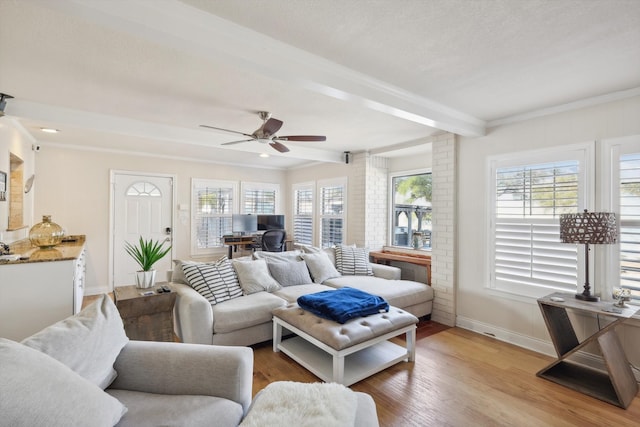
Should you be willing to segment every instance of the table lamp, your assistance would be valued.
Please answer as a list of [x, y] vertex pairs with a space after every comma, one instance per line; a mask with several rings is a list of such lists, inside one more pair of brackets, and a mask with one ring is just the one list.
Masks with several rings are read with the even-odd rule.
[[577, 243], [585, 245], [585, 280], [583, 292], [575, 295], [575, 298], [586, 301], [599, 301], [599, 296], [590, 294], [589, 273], [589, 244], [611, 244], [616, 243], [618, 234], [615, 213], [599, 212], [588, 212], [586, 208], [583, 213], [569, 214], [564, 214], [560, 215], [560, 238], [563, 243]]

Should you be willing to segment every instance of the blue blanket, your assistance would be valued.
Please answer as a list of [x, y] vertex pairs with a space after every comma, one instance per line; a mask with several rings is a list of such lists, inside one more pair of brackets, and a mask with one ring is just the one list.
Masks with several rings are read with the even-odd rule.
[[301, 296], [297, 300], [298, 305], [303, 309], [308, 311], [318, 316], [344, 324], [348, 320], [382, 312], [388, 312], [389, 308], [389, 304], [383, 298], [349, 287], [346, 287], [335, 290], [325, 291]]

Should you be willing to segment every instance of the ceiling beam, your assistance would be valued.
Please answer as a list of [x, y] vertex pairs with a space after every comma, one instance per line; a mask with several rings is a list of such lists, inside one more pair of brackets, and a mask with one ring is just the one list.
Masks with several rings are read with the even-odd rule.
[[[165, 141], [180, 144], [187, 143], [211, 148], [256, 153], [264, 153], [264, 144], [245, 143], [241, 147], [220, 145], [226, 141], [223, 136], [202, 128], [193, 129], [102, 114], [42, 104], [18, 99], [13, 99], [7, 116], [18, 118], [24, 118], [82, 129], [87, 129], [103, 133], [108, 133], [140, 138], [150, 140]], [[341, 163], [342, 157], [340, 153], [292, 144], [287, 144], [290, 149], [290, 153], [280, 153], [274, 150], [269, 151], [270, 156], [288, 156], [313, 161]]]
[[35, 0], [42, 5], [119, 31], [125, 32], [163, 46], [169, 46], [212, 61], [224, 61], [231, 64], [292, 85], [393, 116], [445, 131], [465, 136], [480, 136], [486, 133], [486, 122], [405, 90], [335, 63], [193, 7], [175, 0], [166, 0], [151, 2], [91, 2], [80, 0]]

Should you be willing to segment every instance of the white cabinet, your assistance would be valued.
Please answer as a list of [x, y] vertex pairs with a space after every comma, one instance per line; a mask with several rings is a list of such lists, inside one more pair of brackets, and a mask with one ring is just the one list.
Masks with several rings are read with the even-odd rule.
[[74, 253], [73, 258], [48, 261], [36, 261], [4, 264], [0, 265], [0, 337], [20, 341], [45, 327], [76, 313], [81, 310], [84, 291], [85, 271], [85, 250], [81, 244]]

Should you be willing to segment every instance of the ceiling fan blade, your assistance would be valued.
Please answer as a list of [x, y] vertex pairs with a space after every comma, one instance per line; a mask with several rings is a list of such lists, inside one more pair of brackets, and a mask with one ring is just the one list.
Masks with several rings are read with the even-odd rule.
[[290, 150], [283, 144], [274, 140], [273, 140], [269, 143], [273, 148], [281, 153], [289, 152]]
[[279, 120], [274, 118], [270, 118], [270, 119], [266, 121], [262, 127], [263, 132], [267, 136], [271, 136], [275, 134], [282, 126], [283, 122]]
[[222, 145], [231, 145], [241, 143], [248, 142], [256, 140], [252, 138], [253, 139], [244, 140], [234, 141], [221, 144]]
[[207, 125], [200, 125], [200, 127], [201, 127], [228, 132], [242, 135], [253, 138], [253, 135], [245, 133], [227, 129], [215, 127]]
[[322, 136], [302, 135], [292, 135], [288, 136], [279, 136], [274, 139], [280, 140], [287, 141], [326, 141], [326, 136]]

